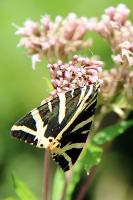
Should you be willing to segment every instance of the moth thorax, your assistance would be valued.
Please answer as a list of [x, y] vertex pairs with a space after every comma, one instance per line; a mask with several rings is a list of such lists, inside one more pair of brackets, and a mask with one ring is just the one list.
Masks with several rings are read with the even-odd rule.
[[54, 151], [58, 150], [60, 146], [60, 142], [56, 139], [54, 139], [53, 142], [50, 143], [48, 148], [49, 148], [51, 152]]
[[53, 140], [51, 136], [50, 139], [45, 137], [42, 138], [38, 138], [38, 140], [37, 147], [42, 148], [48, 148], [49, 145], [51, 140]]

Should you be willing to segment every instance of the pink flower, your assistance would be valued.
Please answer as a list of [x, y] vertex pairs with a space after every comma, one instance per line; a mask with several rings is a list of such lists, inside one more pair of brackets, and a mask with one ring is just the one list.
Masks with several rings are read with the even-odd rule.
[[92, 45], [92, 41], [87, 38], [85, 41], [84, 37], [85, 35], [88, 31], [88, 19], [84, 17], [77, 17], [77, 15], [73, 13], [71, 13], [64, 19], [59, 16], [56, 17], [54, 21], [52, 21], [48, 15], [43, 16], [40, 21], [40, 23], [35, 22], [30, 20], [28, 20], [24, 23], [24, 27], [20, 28], [17, 28], [16, 34], [21, 36], [22, 37], [19, 43], [19, 46], [23, 46], [28, 50], [28, 54], [32, 56], [36, 55], [36, 54], [40, 56], [40, 57], [45, 56], [47, 57], [49, 61], [56, 59], [54, 58], [61, 59], [67, 59], [67, 57], [71, 55], [69, 54], [78, 50], [86, 47], [87, 48], [91, 46]]
[[133, 42], [126, 41], [122, 43], [118, 46], [119, 52], [119, 54], [113, 56], [113, 59], [116, 63], [123, 64], [125, 63], [126, 65], [131, 66], [133, 65]]
[[18, 28], [18, 30], [16, 32], [17, 35], [28, 36], [32, 35], [33, 34], [37, 34], [39, 30], [38, 28], [38, 24], [35, 22], [31, 20], [26, 20], [24, 24], [24, 27]]
[[40, 55], [39, 54], [35, 54], [31, 57], [32, 61], [32, 68], [35, 69], [36, 63], [40, 62], [41, 60], [40, 59]]
[[94, 83], [98, 81], [98, 82], [102, 82], [101, 81], [99, 78], [99, 72], [103, 71], [102, 70], [103, 63], [100, 61], [96, 60], [93, 58], [90, 59], [75, 55], [69, 63], [62, 63], [60, 60], [58, 63], [54, 64], [49, 64], [48, 67], [50, 71], [51, 79], [52, 84], [55, 90], [54, 93], [54, 95], [58, 94], [58, 93], [66, 91], [77, 88], [78, 87], [82, 87], [85, 85], [93, 84]]

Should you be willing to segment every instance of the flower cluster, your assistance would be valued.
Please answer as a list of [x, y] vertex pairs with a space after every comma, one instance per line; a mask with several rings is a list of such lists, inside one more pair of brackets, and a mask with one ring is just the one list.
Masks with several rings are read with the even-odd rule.
[[82, 87], [85, 85], [93, 84], [94, 83], [98, 81], [99, 82], [101, 82], [98, 75], [102, 70], [103, 63], [101, 61], [97, 60], [94, 58], [85, 58], [80, 56], [74, 55], [76, 56], [73, 56], [72, 60], [67, 63], [63, 64], [62, 61], [58, 61], [58, 63], [56, 64], [49, 64], [48, 66], [50, 71], [51, 79], [52, 84], [55, 90], [52, 93], [53, 96], [61, 92], [64, 92], [69, 90], [74, 89], [78, 87]]
[[[109, 105], [118, 104], [114, 100], [116, 96], [123, 95], [125, 105], [132, 105], [131, 101], [133, 100], [133, 74], [130, 67], [133, 65], [133, 24], [128, 18], [130, 11], [125, 5], [119, 4], [118, 6], [107, 8], [101, 18], [96, 18], [77, 17], [77, 15], [73, 13], [70, 14], [64, 19], [58, 15], [53, 22], [48, 15], [42, 17], [39, 23], [29, 20], [24, 23], [24, 27], [17, 29], [16, 33], [22, 37], [19, 44], [25, 47], [30, 55], [31, 55], [33, 67], [35, 67], [36, 62], [39, 62], [45, 55], [48, 59], [49, 63], [57, 63], [55, 64], [49, 64], [48, 67], [50, 71], [51, 80], [54, 90], [52, 96], [58, 95], [58, 93], [67, 91], [75, 88], [84, 86], [86, 84], [91, 84], [97, 81], [101, 82], [101, 95], [105, 101], [102, 101]], [[90, 47], [92, 44], [92, 39], [85, 37], [91, 30], [97, 33], [108, 42], [113, 52], [112, 57], [116, 66], [107, 71], [102, 69], [103, 63], [95, 58], [86, 58], [79, 56], [73, 56], [72, 61], [67, 62], [71, 57], [71, 53], [81, 49]], [[122, 113], [123, 105], [118, 108], [120, 109], [112, 107], [112, 110]]]
[[61, 16], [57, 16], [53, 22], [48, 15], [43, 16], [40, 21], [39, 23], [29, 20], [28, 20], [24, 23], [24, 27], [19, 28], [18, 26], [16, 33], [16, 34], [22, 36], [22, 38], [19, 43], [19, 46], [24, 46], [27, 50], [28, 48], [28, 53], [31, 54], [33, 67], [35, 67], [36, 62], [39, 62], [42, 57], [45, 56], [48, 58], [49, 62], [51, 62], [53, 57], [55, 57], [59, 59], [66, 60], [66, 59], [71, 52], [74, 52], [80, 49], [90, 47], [92, 43], [91, 39], [84, 40], [84, 37], [87, 31], [88, 25], [87, 20], [88, 22], [87, 18], [83, 17], [78, 18], [75, 13], [70, 13], [64, 20]]
[[[113, 119], [111, 123], [108, 119], [112, 119], [112, 112], [117, 114], [116, 123], [118, 118], [124, 124], [119, 123], [115, 126], [111, 126], [111, 130], [114, 130], [111, 136], [110, 129], [105, 129], [103, 135], [99, 133], [101, 145], [99, 145], [96, 141], [94, 145], [85, 145], [84, 150], [83, 157], [77, 169], [72, 171], [66, 175], [65, 187], [61, 196], [65, 198], [66, 187], [75, 175], [75, 172], [81, 174], [81, 169], [85, 166], [83, 162], [85, 161], [89, 151], [94, 154], [94, 147], [98, 148], [99, 156], [90, 164], [86, 166], [93, 166], [91, 177], [92, 179], [95, 174], [96, 166], [101, 159], [102, 148], [99, 146], [107, 146], [102, 144], [114, 138], [125, 130], [131, 122], [125, 120], [133, 108], [133, 71], [131, 66], [133, 65], [133, 24], [128, 18], [130, 11], [125, 5], [119, 4], [117, 7], [108, 7], [100, 18], [95, 17], [89, 19], [85, 17], [77, 17], [77, 15], [73, 13], [69, 14], [64, 20], [61, 16], [57, 16], [53, 22], [48, 15], [43, 16], [39, 22], [28, 20], [25, 22], [23, 27], [17, 27], [16, 34], [22, 36], [18, 46], [23, 46], [28, 50], [28, 54], [31, 56], [33, 69], [35, 67], [36, 63], [45, 57], [48, 59], [48, 68], [50, 73], [53, 89], [48, 98], [42, 101], [41, 104], [48, 103], [50, 112], [52, 110], [49, 101], [56, 97], [60, 97], [60, 93], [82, 87], [86, 85], [90, 85], [99, 82], [100, 84], [99, 97], [97, 107], [97, 111], [95, 115], [95, 124], [89, 140], [90, 141], [97, 132], [98, 130], [103, 128], [109, 124], [115, 123]], [[112, 57], [114, 62], [114, 66], [107, 70], [103, 68], [103, 62], [98, 57], [94, 56], [90, 58], [77, 55], [74, 55], [76, 51], [89, 48], [92, 44], [92, 40], [88, 36], [91, 31], [95, 32], [108, 42], [113, 53]], [[88, 183], [90, 186], [90, 176], [88, 176], [87, 181], [81, 189], [82, 192], [86, 192], [88, 188]], [[48, 155], [45, 156], [46, 166], [48, 168]], [[82, 129], [87, 125], [85, 120], [81, 126]], [[106, 123], [102, 124], [106, 117], [108, 118]], [[83, 200], [84, 194], [79, 197]], [[111, 114], [111, 118], [107, 117]], [[91, 104], [92, 108], [95, 106]], [[58, 110], [62, 112], [62, 109]], [[62, 117], [65, 114], [64, 111]], [[71, 121], [73, 122], [73, 117]], [[91, 151], [91, 146], [93, 147]]]
[[95, 22], [96, 25], [93, 30], [97, 32], [109, 42], [112, 48], [114, 55], [112, 56], [114, 61], [119, 64], [123, 64], [128, 63], [129, 66], [133, 65], [133, 25], [129, 19], [128, 21], [128, 18], [130, 11], [125, 5], [121, 4], [119, 4], [116, 8], [114, 7], [110, 7], [106, 9], [104, 15], [103, 14], [101, 18], [96, 24]]
[[[102, 82], [101, 89], [101, 94], [104, 100], [105, 100], [104, 103], [110, 103], [107, 105], [110, 105], [111, 109], [115, 112], [121, 117], [125, 116], [124, 110], [131, 110], [133, 107], [132, 108], [133, 94], [133, 75], [131, 66], [133, 65], [133, 25], [131, 21], [128, 18], [130, 11], [125, 5], [121, 4], [120, 4], [116, 7], [110, 7], [106, 9], [104, 13], [100, 19], [96, 18], [90, 21], [90, 30], [99, 33], [101, 37], [102, 37], [107, 40], [107, 41], [110, 45], [113, 52], [112, 58], [116, 64], [116, 66], [107, 71], [107, 70], [102, 71], [100, 75], [100, 77], [103, 83]], [[119, 101], [118, 103], [116, 100], [116, 96], [118, 97]]]
[[104, 104], [106, 104], [110, 111], [111, 110], [118, 114], [121, 118], [125, 118], [126, 116], [127, 111], [132, 110], [133, 108], [133, 71], [129, 71], [127, 67], [126, 69], [124, 65], [123, 68], [119, 67], [115, 68], [111, 68], [113, 69], [107, 71], [107, 70], [102, 71], [100, 75], [100, 79], [102, 80], [101, 91], [102, 101], [103, 99]]

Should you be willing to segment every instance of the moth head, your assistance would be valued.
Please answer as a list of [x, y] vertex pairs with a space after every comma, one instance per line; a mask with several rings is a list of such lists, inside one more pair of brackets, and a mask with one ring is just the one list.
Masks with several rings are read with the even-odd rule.
[[60, 142], [56, 139], [54, 139], [53, 142], [50, 143], [48, 149], [49, 147], [49, 149], [52, 153], [54, 151], [55, 152], [56, 150], [57, 152], [60, 147]]
[[37, 138], [38, 141], [36, 146], [40, 148], [47, 148], [54, 139], [53, 137], [47, 137], [49, 138], [43, 137], [44, 138], [39, 138], [41, 139]]

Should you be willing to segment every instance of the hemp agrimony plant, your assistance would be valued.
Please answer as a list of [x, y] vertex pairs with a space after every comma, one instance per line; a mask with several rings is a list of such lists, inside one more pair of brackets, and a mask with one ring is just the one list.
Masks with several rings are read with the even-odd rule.
[[[91, 84], [96, 82], [100, 82], [100, 88], [97, 109], [94, 119], [92, 130], [90, 133], [89, 138], [82, 155], [73, 168], [73, 169], [66, 173], [63, 173], [59, 168], [53, 167], [49, 164], [49, 155], [46, 150], [44, 161], [45, 164], [44, 195], [45, 200], [51, 199], [70, 200], [73, 192], [76, 186], [79, 182], [83, 171], [87, 172], [85, 181], [79, 190], [79, 194], [75, 198], [75, 200], [82, 200], [88, 190], [91, 183], [96, 172], [96, 166], [100, 163], [102, 155], [106, 150], [103, 146], [103, 144], [112, 140], [120, 134], [124, 133], [124, 130], [133, 125], [133, 120], [126, 120], [133, 107], [133, 72], [132, 68], [133, 64], [133, 24], [128, 18], [130, 11], [125, 5], [121, 4], [115, 7], [110, 7], [105, 10], [103, 15], [99, 18], [95, 17], [89, 19], [86, 17], [79, 17], [73, 13], [69, 14], [64, 20], [61, 16], [57, 16], [53, 22], [48, 15], [43, 16], [39, 22], [35, 22], [31, 20], [27, 20], [22, 27], [17, 27], [16, 34], [20, 36], [21, 38], [18, 46], [24, 46], [27, 50], [28, 55], [31, 57], [33, 70], [35, 68], [36, 64], [45, 58], [48, 60], [48, 68], [50, 73], [53, 90], [50, 94], [50, 98], [56, 97], [59, 93], [68, 91], [75, 88], [84, 86], [86, 84]], [[92, 47], [93, 43], [92, 38], [88, 37], [90, 32], [94, 32], [100, 35], [110, 46], [112, 53], [111, 57], [112, 57], [114, 64], [108, 70], [105, 65], [103, 69], [104, 61], [99, 60], [101, 56], [83, 57], [77, 53], [83, 49], [88, 49]], [[115, 113], [117, 117], [116, 122], [104, 128], [101, 128], [104, 119], [112, 113]], [[25, 191], [23, 195], [18, 192], [18, 187], [23, 190], [20, 183], [14, 178], [14, 182], [17, 189], [16, 191], [19, 196], [24, 200], [22, 196], [27, 194]]]

